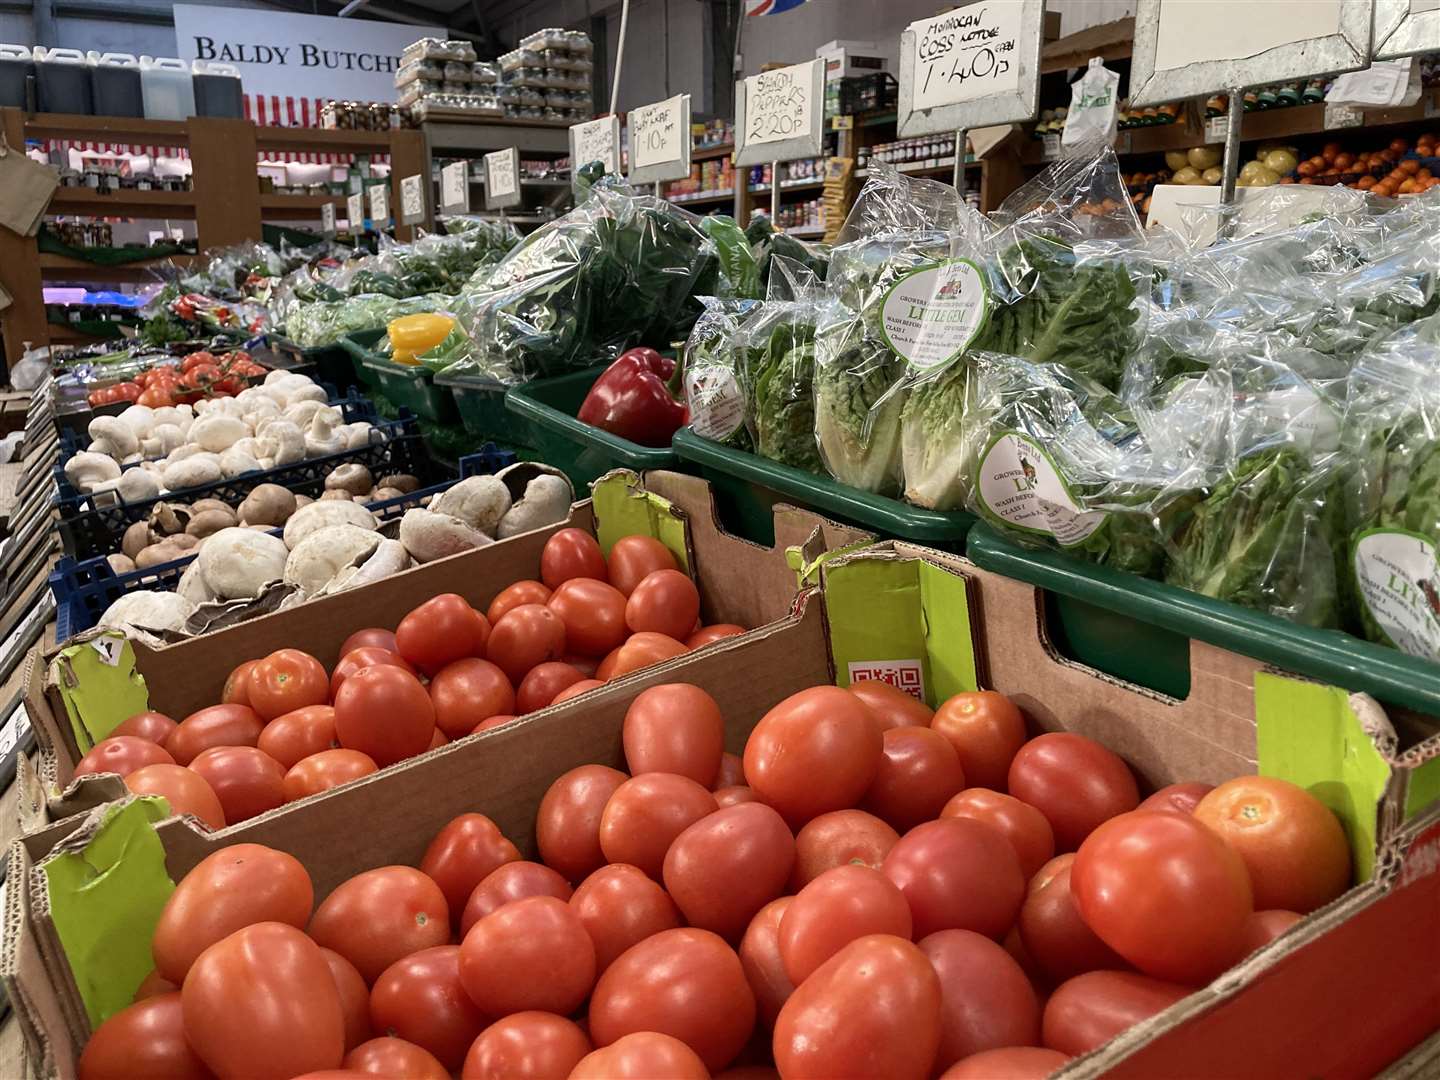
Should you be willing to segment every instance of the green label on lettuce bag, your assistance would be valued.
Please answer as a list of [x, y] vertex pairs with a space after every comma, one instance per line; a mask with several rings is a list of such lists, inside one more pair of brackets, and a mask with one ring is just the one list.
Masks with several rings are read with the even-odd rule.
[[1367, 621], [1393, 646], [1410, 655], [1433, 658], [1440, 655], [1440, 568], [1437, 564], [1435, 544], [1425, 536], [1400, 529], [1372, 529], [1359, 534], [1353, 545], [1353, 568], [1360, 598]]
[[953, 259], [912, 272], [901, 278], [885, 295], [882, 313], [882, 332], [889, 349], [918, 369], [927, 370], [944, 365], [962, 353], [983, 329], [988, 315], [988, 286], [983, 272], [970, 260]]
[[1105, 511], [1085, 511], [1074, 498], [1063, 475], [1039, 443], [1020, 432], [1006, 430], [993, 439], [980, 460], [976, 485], [983, 507], [1002, 524], [1020, 530], [1051, 537], [1064, 547], [1081, 543], [1103, 523], [1107, 515]]

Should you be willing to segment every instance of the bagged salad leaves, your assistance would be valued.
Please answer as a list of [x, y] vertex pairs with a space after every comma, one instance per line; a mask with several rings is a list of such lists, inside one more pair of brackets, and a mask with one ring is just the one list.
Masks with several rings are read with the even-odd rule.
[[741, 326], [740, 333], [753, 388], [749, 413], [756, 453], [781, 464], [815, 473], [823, 472], [816, 436], [814, 383], [816, 321], [825, 302], [820, 282], [807, 267], [779, 255], [773, 258], [766, 302], [749, 316]]
[[286, 336], [297, 345], [307, 348], [333, 344], [346, 335], [363, 331], [382, 328], [395, 318], [416, 313], [448, 311], [454, 302], [454, 297], [439, 293], [399, 299], [383, 295], [363, 295], [350, 297], [340, 301], [300, 305], [290, 316], [285, 327]]
[[700, 436], [746, 452], [755, 449], [748, 415], [752, 389], [740, 328], [746, 317], [762, 305], [758, 300], [699, 297], [702, 309], [681, 352], [689, 426]]

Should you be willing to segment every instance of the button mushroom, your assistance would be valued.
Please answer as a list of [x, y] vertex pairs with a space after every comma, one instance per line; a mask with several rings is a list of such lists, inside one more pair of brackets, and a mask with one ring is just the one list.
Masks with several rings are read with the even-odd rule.
[[267, 533], [245, 528], [227, 528], [209, 537], [197, 560], [206, 583], [219, 599], [253, 598], [259, 594], [263, 586], [282, 577], [289, 552], [281, 539]]
[[366, 466], [357, 462], [338, 466], [332, 470], [326, 478], [324, 486], [327, 490], [338, 489], [344, 490], [349, 496], [359, 496], [370, 492], [374, 486], [372, 474]]
[[504, 482], [494, 476], [471, 476], [459, 481], [440, 494], [431, 507], [436, 513], [447, 514], [488, 535], [493, 535], [500, 521], [511, 508], [511, 498]]
[[239, 519], [245, 523], [272, 526], [283, 525], [297, 508], [297, 495], [277, 484], [261, 484], [252, 490], [239, 507]]
[[416, 562], [425, 563], [493, 543], [491, 538], [458, 518], [421, 508], [414, 508], [406, 511], [400, 522], [399, 539]]
[[88, 493], [93, 491], [99, 486], [119, 479], [121, 472], [119, 463], [109, 456], [86, 452], [80, 452], [73, 455], [65, 464], [64, 471], [67, 481], [81, 493]]

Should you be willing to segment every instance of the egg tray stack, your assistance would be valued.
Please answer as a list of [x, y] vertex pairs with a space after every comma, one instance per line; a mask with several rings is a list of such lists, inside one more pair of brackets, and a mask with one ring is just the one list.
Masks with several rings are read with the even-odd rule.
[[473, 46], [467, 41], [448, 41], [426, 37], [414, 43], [402, 53], [402, 62], [394, 77], [398, 105], [409, 110], [412, 120], [418, 123], [444, 115], [497, 116], [502, 112], [494, 90], [500, 73], [495, 64], [477, 60]]
[[533, 33], [522, 39], [518, 48], [497, 58], [502, 80], [496, 92], [506, 115], [522, 119], [572, 123], [590, 119], [595, 112], [592, 91], [593, 47], [587, 35], [577, 31], [547, 29]]

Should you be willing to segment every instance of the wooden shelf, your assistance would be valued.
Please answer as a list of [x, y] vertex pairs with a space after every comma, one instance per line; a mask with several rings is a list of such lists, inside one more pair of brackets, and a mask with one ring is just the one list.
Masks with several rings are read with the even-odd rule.
[[150, 120], [136, 118], [42, 113], [25, 117], [24, 128], [27, 137], [67, 139], [90, 142], [111, 142], [143, 145], [184, 146], [189, 142], [189, 121]]
[[[948, 175], [953, 173], [953, 157], [928, 162], [906, 162], [894, 166], [899, 172], [909, 175]], [[966, 161], [962, 167], [967, 170], [980, 168], [983, 163], [976, 161]], [[868, 168], [856, 170], [855, 175], [859, 178], [867, 177], [872, 171]]]
[[731, 156], [734, 152], [734, 145], [728, 143], [704, 148], [696, 148], [692, 150], [691, 158], [692, 162], [723, 158]]
[[177, 254], [121, 264], [105, 265], [54, 253], [45, 252], [38, 255], [42, 277], [51, 280], [93, 280], [97, 281], [142, 280], [152, 277], [155, 269], [172, 263], [179, 268], [188, 268], [204, 261], [199, 255]]
[[391, 131], [336, 130], [308, 128], [274, 127], [257, 125], [256, 144], [259, 150], [319, 150], [362, 153], [371, 152], [380, 153], [389, 152]]
[[826, 232], [826, 226], [804, 226], [800, 227], [783, 227], [779, 230], [792, 237], [803, 238], [823, 237]]
[[194, 191], [147, 191], [127, 189], [102, 194], [85, 187], [60, 187], [52, 196], [47, 212], [57, 214], [71, 214], [116, 217], [155, 218], [195, 218], [197, 199]]
[[262, 215], [264, 219], [279, 220], [289, 219], [306, 220], [319, 217], [323, 206], [330, 204], [342, 209], [345, 205], [345, 199], [340, 196], [310, 194], [266, 193], [259, 196]]
[[679, 205], [714, 203], [731, 201], [735, 198], [733, 188], [721, 191], [692, 193], [666, 196], [668, 200]]

